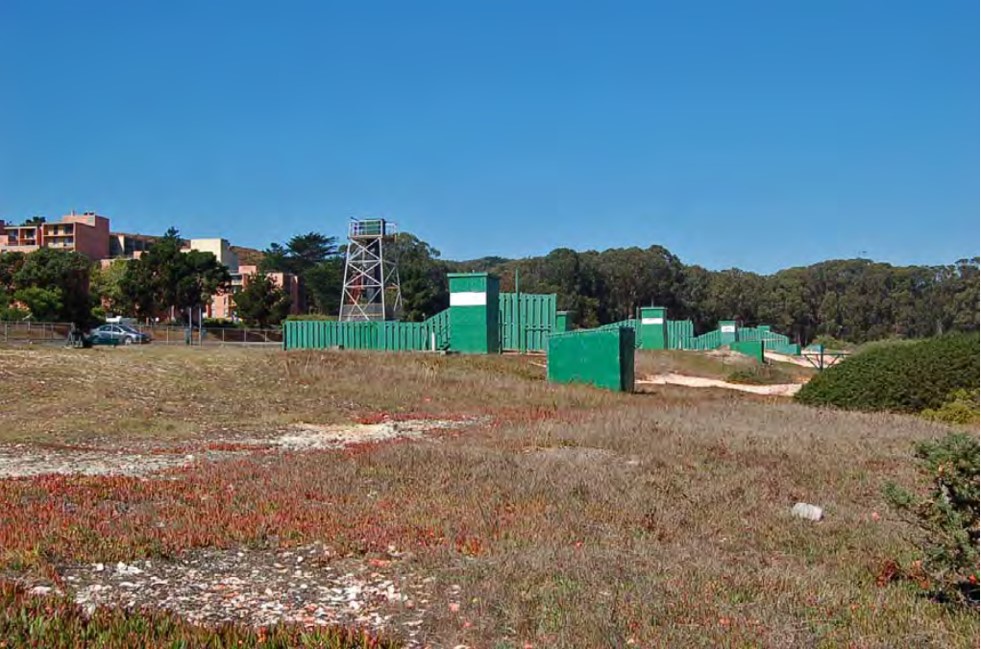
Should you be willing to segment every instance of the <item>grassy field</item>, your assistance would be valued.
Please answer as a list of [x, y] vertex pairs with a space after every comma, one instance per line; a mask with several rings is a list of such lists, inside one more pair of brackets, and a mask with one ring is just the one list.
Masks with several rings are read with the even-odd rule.
[[[977, 646], [978, 611], [951, 609], [922, 597], [915, 582], [895, 577], [916, 558], [905, 539], [913, 532], [891, 516], [881, 492], [886, 481], [916, 485], [911, 443], [942, 434], [943, 427], [912, 417], [832, 412], [798, 406], [783, 400], [665, 386], [632, 396], [544, 383], [542, 368], [522, 357], [473, 358], [338, 352], [284, 353], [272, 350], [147, 348], [108, 350], [0, 349], [0, 441], [111, 452], [132, 447], [202, 444], [217, 436], [248, 435], [301, 424], [325, 424], [411, 417], [470, 422], [425, 438], [306, 452], [259, 450], [195, 462], [148, 477], [58, 475], [0, 479], [0, 567], [10, 579], [49, 579], [71, 593], [63, 575], [91, 562], [172, 561], [199, 551], [252, 552], [326, 544], [338, 561], [367, 563], [402, 579], [431, 585], [432, 595], [411, 642], [437, 647], [806, 646]], [[72, 615], [8, 590], [0, 627], [17, 616]], [[827, 519], [814, 524], [789, 517], [797, 500], [822, 505]], [[638, 360], [638, 367], [683, 362], [668, 356]], [[385, 632], [396, 643], [410, 636], [395, 622]], [[396, 601], [388, 611], [397, 622], [409, 603]], [[246, 646], [265, 646], [250, 635]]]

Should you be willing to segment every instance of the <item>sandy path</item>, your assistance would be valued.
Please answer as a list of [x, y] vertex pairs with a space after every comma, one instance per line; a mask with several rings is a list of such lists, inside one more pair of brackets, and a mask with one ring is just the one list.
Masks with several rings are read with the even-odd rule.
[[793, 396], [802, 388], [801, 384], [753, 385], [732, 383], [717, 379], [690, 376], [672, 373], [647, 376], [634, 382], [639, 385], [678, 385], [701, 388], [722, 388], [736, 390], [755, 394], [777, 396]]
[[805, 358], [801, 356], [795, 356], [769, 351], [765, 351], [764, 354], [766, 359], [780, 362], [793, 364], [804, 367], [812, 368], [815, 366]]

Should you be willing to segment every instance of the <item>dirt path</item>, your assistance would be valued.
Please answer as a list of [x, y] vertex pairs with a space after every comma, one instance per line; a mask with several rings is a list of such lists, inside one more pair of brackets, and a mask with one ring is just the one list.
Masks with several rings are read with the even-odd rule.
[[722, 380], [671, 373], [645, 377], [634, 382], [639, 385], [678, 385], [701, 388], [722, 388], [736, 390], [755, 394], [777, 396], [794, 396], [801, 388], [803, 384], [752, 385], [732, 383]]

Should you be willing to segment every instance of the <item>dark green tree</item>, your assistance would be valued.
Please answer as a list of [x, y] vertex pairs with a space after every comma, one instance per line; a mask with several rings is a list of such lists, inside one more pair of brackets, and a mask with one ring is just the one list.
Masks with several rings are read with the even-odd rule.
[[117, 259], [105, 267], [95, 267], [91, 276], [91, 293], [101, 306], [111, 313], [120, 314], [128, 310], [129, 304], [122, 290], [122, 283], [131, 260]]
[[271, 325], [279, 325], [289, 313], [291, 305], [291, 300], [289, 295], [279, 287], [265, 273], [257, 273], [244, 278], [244, 287], [234, 295], [235, 313], [251, 326], [267, 327]]
[[23, 265], [26, 259], [26, 255], [21, 252], [0, 252], [0, 291], [9, 293], [13, 291], [15, 286], [14, 279], [17, 273]]
[[308, 308], [323, 314], [336, 315], [339, 311], [343, 280], [343, 268], [344, 260], [340, 257], [334, 257], [321, 262], [310, 268], [302, 275], [301, 292], [305, 299]]
[[138, 259], [129, 262], [120, 281], [120, 291], [123, 299], [141, 318], [165, 314], [171, 309], [179, 313], [189, 308], [194, 312], [208, 302], [213, 295], [229, 288], [231, 279], [228, 269], [211, 253], [192, 250], [182, 251], [183, 242], [176, 229], [171, 228], [164, 236], [154, 242], [148, 251]]
[[[45, 317], [73, 323], [83, 327], [88, 326], [91, 322], [92, 303], [89, 288], [92, 261], [80, 253], [48, 248], [40, 248], [25, 257], [23, 263], [14, 275], [13, 282], [17, 291], [35, 288], [51, 292], [42, 299], [42, 294], [35, 292], [31, 293], [36, 299], [36, 305], [45, 312]], [[60, 306], [53, 314], [50, 309], [53, 295], [57, 295]], [[37, 319], [43, 319], [36, 314]]]
[[445, 267], [439, 260], [440, 252], [414, 235], [404, 232], [397, 236], [391, 253], [395, 255], [398, 264], [403, 303], [403, 319], [409, 321], [421, 321], [448, 307], [449, 297]]
[[19, 289], [13, 293], [13, 299], [25, 306], [33, 320], [42, 322], [55, 321], [61, 319], [63, 308], [62, 291], [58, 288], [43, 288], [36, 286], [32, 286]]
[[305, 234], [294, 236], [285, 244], [273, 243], [264, 252], [264, 257], [259, 269], [265, 272], [280, 272], [291, 273], [301, 279], [301, 307], [304, 311], [313, 309], [323, 313], [336, 313], [339, 307], [342, 279], [342, 263], [337, 245], [337, 239], [315, 232], [310, 232]]

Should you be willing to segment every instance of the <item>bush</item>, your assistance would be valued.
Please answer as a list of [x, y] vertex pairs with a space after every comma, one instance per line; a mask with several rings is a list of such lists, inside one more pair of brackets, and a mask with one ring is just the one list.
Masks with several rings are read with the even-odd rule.
[[917, 543], [924, 555], [922, 566], [930, 581], [928, 587], [934, 595], [946, 601], [977, 604], [978, 600], [979, 481], [979, 444], [977, 436], [953, 433], [940, 440], [919, 443], [914, 454], [920, 462], [920, 470], [932, 484], [925, 497], [919, 498], [893, 484], [886, 486], [887, 499], [909, 521], [920, 529], [921, 536]]
[[879, 346], [863, 351], [824, 371], [812, 379], [795, 397], [800, 402], [813, 405], [825, 405], [848, 409], [872, 411], [881, 410], [918, 413], [926, 409], [940, 408], [955, 389], [977, 390], [979, 385], [979, 335], [974, 334], [953, 334], [914, 343]]
[[961, 389], [954, 391], [945, 403], [936, 409], [927, 409], [923, 411], [922, 415], [929, 420], [951, 424], [968, 425], [972, 424], [977, 425], [981, 419], [979, 415], [979, 407], [981, 407], [981, 391], [977, 390], [972, 391]]
[[203, 326], [208, 329], [219, 329], [242, 328], [242, 323], [228, 319], [218, 318], [205, 318], [203, 322]]

